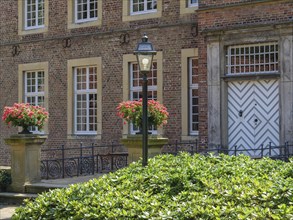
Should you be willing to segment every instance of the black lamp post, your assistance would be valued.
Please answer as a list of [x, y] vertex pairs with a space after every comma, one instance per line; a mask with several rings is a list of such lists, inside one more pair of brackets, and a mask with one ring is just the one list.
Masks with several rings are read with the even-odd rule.
[[143, 132], [142, 139], [143, 144], [142, 155], [142, 165], [145, 166], [147, 165], [148, 153], [148, 114], [147, 107], [148, 109], [147, 84], [147, 76], [148, 72], [150, 72], [152, 65], [153, 58], [156, 53], [154, 49], [152, 43], [148, 42], [148, 38], [145, 33], [142, 38], [142, 42], [138, 43], [137, 48], [134, 52], [137, 58], [137, 60], [141, 74], [143, 74], [143, 86], [142, 90], [143, 94], [143, 113], [142, 118], [143, 116], [142, 125], [142, 134]]

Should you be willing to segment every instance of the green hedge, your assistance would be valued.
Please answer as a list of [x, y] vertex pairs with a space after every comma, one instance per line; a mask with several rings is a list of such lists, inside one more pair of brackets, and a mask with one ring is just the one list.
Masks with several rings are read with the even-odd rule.
[[141, 162], [133, 163], [129, 167], [82, 184], [77, 184], [65, 189], [52, 190], [37, 197], [35, 201], [26, 201], [25, 206], [17, 209], [13, 219], [116, 219], [283, 219], [293, 219], [293, 160], [287, 163], [266, 158], [259, 160], [253, 160], [246, 156], [229, 156], [225, 155], [215, 156], [190, 155], [183, 153], [178, 156], [166, 155], [161, 155], [149, 160], [148, 167], [142, 167]]

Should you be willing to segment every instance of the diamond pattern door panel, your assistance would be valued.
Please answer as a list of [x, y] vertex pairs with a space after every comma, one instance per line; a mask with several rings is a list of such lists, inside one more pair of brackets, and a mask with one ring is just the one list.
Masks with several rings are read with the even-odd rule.
[[[261, 144], [266, 148], [271, 144], [271, 146], [279, 146], [279, 93], [278, 80], [260, 80], [256, 81], [248, 81], [228, 82], [228, 143], [230, 150], [234, 150], [236, 145], [237, 153], [243, 153], [252, 156], [261, 156]], [[280, 150], [274, 149], [270, 151], [267, 149], [263, 151], [263, 155], [278, 155]]]

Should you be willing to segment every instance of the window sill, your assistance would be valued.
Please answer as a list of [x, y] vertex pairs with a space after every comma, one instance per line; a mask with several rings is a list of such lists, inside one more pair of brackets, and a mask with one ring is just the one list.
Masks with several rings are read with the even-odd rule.
[[197, 9], [198, 11], [198, 6], [191, 6], [193, 7], [189, 6], [191, 7], [181, 7], [180, 10], [180, 15], [182, 15], [194, 13], [196, 12]]
[[198, 138], [198, 135], [193, 135], [183, 136], [182, 134], [181, 139], [183, 141], [194, 141], [198, 140], [199, 136]]
[[40, 28], [27, 29], [19, 30], [18, 34], [21, 35], [37, 34], [39, 34], [44, 33], [48, 31], [48, 28], [46, 27], [38, 27]]
[[69, 23], [68, 25], [68, 29], [82, 28], [85, 27], [97, 26], [101, 26], [102, 24], [102, 23], [101, 19], [95, 19], [97, 20], [92, 20], [80, 21], [73, 23]]
[[82, 139], [91, 139], [100, 140], [101, 138], [101, 134], [68, 134], [67, 137], [67, 139], [71, 140]]
[[131, 21], [143, 20], [155, 18], [160, 18], [162, 14], [161, 15], [161, 11], [158, 11], [154, 12], [143, 13], [135, 14], [125, 15], [122, 17], [122, 21], [124, 22]]

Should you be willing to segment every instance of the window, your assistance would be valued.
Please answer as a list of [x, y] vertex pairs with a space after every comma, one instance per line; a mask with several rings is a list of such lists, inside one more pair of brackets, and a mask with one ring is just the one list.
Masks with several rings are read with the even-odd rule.
[[198, 98], [198, 59], [194, 58], [189, 58], [189, 66], [188, 70], [189, 80], [189, 104], [188, 102], [189, 108], [189, 133], [190, 135], [194, 135], [198, 134], [199, 113]]
[[[139, 72], [139, 67], [137, 63], [130, 63], [130, 100], [138, 100], [142, 98], [143, 98], [142, 92], [142, 88], [143, 80], [142, 76]], [[152, 69], [148, 74], [147, 76], [148, 82], [148, 91], [147, 95], [149, 100], [152, 99], [157, 100], [157, 63], [153, 60]], [[131, 133], [133, 133], [138, 132], [138, 128], [132, 125], [131, 126]], [[155, 133], [157, 132], [155, 127], [153, 126], [149, 128], [151, 133]]]
[[97, 130], [97, 67], [76, 67], [74, 71], [75, 77], [75, 88], [74, 101], [75, 99], [74, 107], [75, 115], [74, 120], [75, 134], [89, 134], [93, 133], [96, 134]]
[[188, 7], [197, 7], [198, 5], [198, 0], [188, 0]]
[[68, 27], [69, 29], [85, 27], [96, 26], [101, 26], [102, 24], [102, 1], [104, 0], [68, 0]]
[[67, 107], [67, 134], [69, 139], [73, 139], [78, 138], [83, 135], [91, 135], [92, 138], [99, 139], [101, 138], [102, 120], [102, 73], [101, 75], [102, 68], [101, 57], [90, 58], [76, 59], [68, 60], [67, 67], [68, 75]]
[[199, 86], [198, 63], [198, 48], [190, 48], [188, 49], [182, 49], [181, 52], [181, 95], [182, 93], [181, 100], [181, 116], [182, 124], [181, 122], [182, 132], [181, 139], [186, 141], [193, 140], [197, 139], [199, 134]]
[[76, 23], [83, 22], [91, 21], [92, 20], [96, 20], [98, 16], [98, 5], [97, 0], [75, 0], [75, 15]]
[[18, 31], [19, 35], [29, 34], [42, 33], [47, 31], [48, 29], [48, 0], [18, 0]]
[[[139, 74], [139, 71], [136, 56], [132, 54], [123, 55], [123, 101], [132, 100], [139, 100], [142, 96], [142, 81], [143, 83], [142, 75]], [[158, 53], [154, 56], [152, 70], [148, 75], [148, 98], [158, 100], [159, 102], [164, 104], [163, 99], [163, 80], [162, 65], [163, 61], [162, 56], [162, 52], [156, 52]], [[136, 133], [139, 129], [130, 124], [127, 123], [123, 125], [123, 135], [125, 136], [131, 133]], [[157, 129], [153, 127], [149, 129], [153, 134], [157, 133], [161, 133], [163, 132], [161, 127], [157, 128]]]
[[44, 71], [29, 71], [25, 72], [25, 102], [29, 103], [33, 105], [37, 105], [45, 107], [44, 106], [44, 95], [45, 91], [44, 86]]
[[162, 0], [123, 0], [122, 2], [123, 6], [122, 15], [122, 21], [132, 21], [143, 20], [153, 18], [158, 18], [162, 16]]
[[44, 27], [44, 0], [26, 0], [25, 3], [25, 28], [27, 29], [40, 28]]
[[[24, 75], [25, 75], [25, 84], [24, 99], [25, 103], [28, 103], [32, 105], [36, 105], [44, 107], [45, 91], [45, 76], [44, 71], [26, 71]], [[34, 133], [38, 133], [38, 128], [36, 127], [30, 127], [30, 130], [34, 132]]]
[[197, 10], [199, 5], [199, 0], [180, 0], [180, 13], [181, 15], [186, 14], [195, 13], [195, 10]]
[[[18, 68], [18, 96], [19, 96], [18, 100], [21, 104], [22, 102], [29, 103], [33, 105], [38, 105], [44, 107], [47, 111], [49, 110], [48, 101], [48, 62], [42, 62], [39, 63], [20, 64]], [[48, 126], [46, 123], [42, 131], [38, 131], [37, 127], [32, 127], [29, 129], [35, 133], [44, 133], [48, 132]]]
[[135, 14], [148, 13], [156, 12], [157, 6], [157, 0], [131, 0], [131, 14]]
[[263, 43], [261, 44], [244, 45], [234, 46], [228, 46], [226, 54], [226, 75], [232, 75], [251, 74], [274, 73], [278, 72], [278, 43]]

